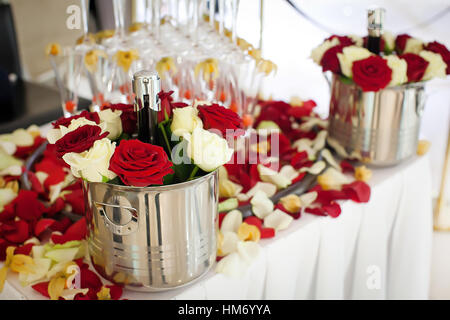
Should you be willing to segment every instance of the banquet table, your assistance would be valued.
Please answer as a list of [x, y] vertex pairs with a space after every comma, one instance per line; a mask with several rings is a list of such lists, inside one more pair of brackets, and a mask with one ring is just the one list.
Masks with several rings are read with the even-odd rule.
[[[432, 229], [431, 171], [429, 157], [415, 157], [397, 166], [386, 168], [374, 168], [372, 178], [369, 183], [372, 188], [370, 203], [360, 204], [349, 201], [341, 201], [342, 213], [338, 218], [322, 217], [305, 214], [298, 220], [294, 220], [287, 230], [278, 232], [274, 238], [260, 240], [261, 253], [242, 276], [233, 278], [211, 271], [202, 278], [187, 287], [159, 293], [143, 293], [124, 290], [123, 298], [130, 299], [280, 299], [428, 299], [428, 294], [431, 259]], [[46, 299], [29, 287], [21, 287], [15, 274], [10, 274], [0, 299]]]

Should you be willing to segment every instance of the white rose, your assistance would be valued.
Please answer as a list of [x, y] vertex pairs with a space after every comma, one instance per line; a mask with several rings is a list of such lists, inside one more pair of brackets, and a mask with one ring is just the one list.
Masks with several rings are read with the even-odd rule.
[[310, 58], [311, 57], [315, 63], [320, 64], [320, 62], [324, 53], [329, 49], [335, 46], [340, 44], [338, 38], [332, 38], [334, 39], [324, 41], [321, 45], [312, 50]]
[[227, 141], [218, 135], [210, 132], [199, 127], [198, 127], [193, 130], [192, 135], [184, 135], [185, 139], [188, 141], [187, 152], [188, 156], [192, 159], [195, 164], [203, 170], [209, 172], [214, 170], [231, 160], [234, 150], [228, 147]]
[[405, 45], [405, 49], [404, 49], [403, 53], [410, 53], [419, 54], [420, 50], [421, 52], [423, 48], [423, 43], [421, 40], [414, 38], [408, 38]]
[[[75, 119], [73, 119], [70, 123], [68, 127], [62, 126], [58, 128], [54, 128], [49, 130], [47, 134], [47, 140], [48, 140], [50, 144], [53, 144], [60, 139], [66, 134], [77, 129], [82, 126], [87, 125], [92, 125], [96, 126], [97, 124], [93, 121], [91, 121], [83, 117]], [[102, 134], [104, 132], [106, 127], [106, 123], [100, 123], [98, 126], [103, 130], [101, 130]]]
[[348, 37], [354, 41], [355, 45], [355, 46], [362, 47], [363, 45], [363, 38], [362, 38], [359, 36], [353, 34], [348, 36]]
[[442, 78], [446, 76], [446, 68], [447, 66], [443, 60], [441, 55], [440, 54], [429, 51], [424, 50], [419, 53], [419, 55], [429, 63], [426, 69], [423, 77], [422, 80], [429, 80], [436, 77], [440, 77]]
[[388, 31], [384, 31], [382, 37], [384, 39], [385, 43], [385, 49], [386, 47], [389, 51], [393, 51], [395, 47], [395, 37], [392, 33]]
[[106, 109], [98, 113], [100, 120], [101, 123], [105, 123], [106, 127], [105, 126], [105, 130], [109, 132], [108, 138], [112, 140], [117, 140], [115, 139], [119, 138], [122, 133], [122, 124], [120, 116], [121, 116], [122, 112], [123, 111], [117, 110]]
[[355, 46], [349, 46], [344, 48], [342, 53], [338, 53], [338, 57], [340, 64], [341, 70], [344, 75], [348, 77], [352, 77], [352, 66], [354, 61], [365, 59], [373, 54], [369, 51], [367, 49]]
[[405, 60], [404, 59], [400, 59], [398, 56], [394, 55], [389, 55], [384, 58], [386, 60], [389, 67], [392, 71], [392, 78], [389, 84], [389, 86], [393, 86], [400, 85], [407, 82], [408, 81], [407, 74], [407, 64]]
[[198, 115], [198, 110], [192, 106], [188, 106], [183, 108], [175, 108], [173, 111], [173, 117], [172, 121], [171, 128], [172, 133], [178, 136], [182, 136], [187, 133], [193, 133], [194, 129], [198, 127], [202, 128], [202, 122]]
[[63, 156], [63, 160], [70, 165], [72, 173], [75, 177], [80, 177], [92, 182], [102, 182], [104, 177], [110, 180], [116, 177], [116, 174], [109, 170], [110, 161], [115, 149], [115, 143], [106, 138], [95, 141], [94, 145], [88, 150], [81, 153], [68, 153]]

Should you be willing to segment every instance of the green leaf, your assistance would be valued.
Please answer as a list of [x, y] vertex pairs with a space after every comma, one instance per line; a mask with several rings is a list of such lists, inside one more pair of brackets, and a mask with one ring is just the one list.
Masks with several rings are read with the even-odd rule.
[[128, 140], [130, 139], [130, 135], [124, 132], [122, 132], [122, 133], [115, 141], [119, 142], [123, 140]]
[[340, 78], [339, 78], [342, 83], [347, 84], [352, 84], [354, 83], [352, 79], [343, 75], [340, 75]]
[[167, 175], [163, 177], [163, 183], [164, 185], [168, 185], [172, 184], [175, 176], [175, 173], [171, 173], [173, 174], [167, 174]]
[[109, 181], [109, 180], [111, 180], [106, 177], [102, 175], [102, 182], [105, 183]]

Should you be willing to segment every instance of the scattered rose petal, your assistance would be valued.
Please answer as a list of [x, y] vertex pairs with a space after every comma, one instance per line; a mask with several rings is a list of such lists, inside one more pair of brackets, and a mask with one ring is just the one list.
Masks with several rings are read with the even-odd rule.
[[275, 236], [275, 229], [271, 228], [262, 228], [261, 231], [261, 237], [262, 239], [267, 238], [271, 238]]
[[321, 152], [322, 157], [324, 158], [326, 162], [334, 168], [339, 171], [342, 171], [342, 169], [340, 165], [339, 165], [330, 151], [331, 150], [329, 150], [325, 148]]
[[321, 160], [316, 162], [310, 167], [302, 167], [300, 170], [300, 172], [306, 172], [311, 174], [316, 175], [320, 174], [326, 167], [326, 162]]
[[272, 228], [276, 231], [284, 230], [285, 229], [289, 226], [293, 219], [293, 217], [278, 209], [277, 209], [268, 215], [264, 218], [264, 226], [268, 228]]
[[274, 184], [280, 189], [286, 188], [287, 186], [291, 184], [291, 180], [290, 180], [279, 173], [278, 172], [264, 166], [264, 165], [260, 164], [257, 166], [260, 176], [261, 180], [265, 182], [269, 182]]
[[350, 178], [344, 175], [344, 174], [332, 167], [329, 167], [324, 173], [319, 176], [318, 175], [317, 181], [320, 186], [325, 190], [329, 190], [332, 189], [336, 190], [340, 190], [342, 185], [347, 184], [351, 182]]
[[251, 225], [244, 222], [240, 225], [237, 234], [240, 240], [245, 241], [251, 241], [258, 242], [260, 238], [260, 232], [257, 226]]
[[265, 193], [261, 191], [257, 191], [253, 197], [250, 202], [252, 206], [252, 210], [253, 212], [258, 218], [263, 219], [269, 214], [273, 211], [274, 206], [273, 202], [269, 199]]
[[239, 227], [242, 223], [243, 219], [242, 217], [242, 213], [238, 210], [233, 210], [229, 212], [228, 213], [224, 218], [221, 225], [221, 232], [224, 233], [228, 231], [235, 232], [235, 233], [238, 231]]
[[53, 219], [45, 218], [41, 218], [36, 224], [34, 228], [34, 234], [37, 236], [41, 235], [44, 231], [52, 226], [55, 222], [55, 220]]
[[344, 173], [352, 173], [353, 175], [355, 168], [354, 170], [354, 166], [349, 162], [345, 160], [342, 160], [340, 163], [341, 171]]
[[249, 199], [255, 195], [257, 191], [261, 191], [263, 192], [269, 197], [273, 196], [276, 192], [277, 188], [277, 186], [271, 183], [267, 182], [257, 182], [254, 187], [249, 190], [246, 194], [246, 195], [248, 198]]

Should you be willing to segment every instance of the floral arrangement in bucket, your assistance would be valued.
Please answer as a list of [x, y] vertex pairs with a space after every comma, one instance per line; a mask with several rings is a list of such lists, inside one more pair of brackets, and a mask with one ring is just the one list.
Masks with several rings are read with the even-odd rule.
[[136, 128], [136, 116], [132, 105], [119, 104], [106, 106], [99, 112], [84, 112], [69, 118], [62, 118], [53, 123], [53, 127], [47, 134], [48, 141], [55, 146], [56, 152], [70, 168], [73, 176], [92, 182], [105, 182], [137, 187], [153, 186], [184, 182], [213, 171], [230, 160], [233, 152], [223, 134], [229, 134], [234, 138], [244, 133], [241, 118], [234, 112], [216, 104], [197, 102], [191, 106], [181, 103], [173, 103], [169, 93], [161, 92], [160, 97], [162, 106], [158, 126], [159, 132], [157, 144], [145, 143], [133, 138]]
[[384, 55], [380, 56], [371, 53], [367, 48], [367, 37], [363, 38], [354, 35], [344, 36], [332, 35], [316, 48], [312, 50], [311, 57], [313, 61], [322, 67], [323, 72], [330, 71], [341, 76], [341, 80], [356, 83], [364, 91], [378, 91], [386, 87], [429, 80], [435, 78], [443, 78], [450, 73], [450, 51], [442, 44], [437, 41], [426, 43], [407, 34], [395, 36], [385, 31], [381, 38], [380, 49]]

